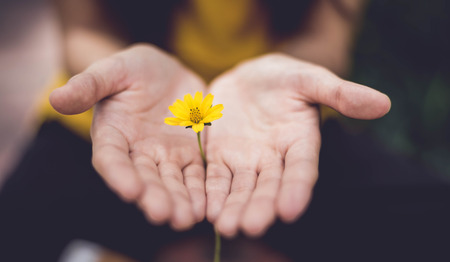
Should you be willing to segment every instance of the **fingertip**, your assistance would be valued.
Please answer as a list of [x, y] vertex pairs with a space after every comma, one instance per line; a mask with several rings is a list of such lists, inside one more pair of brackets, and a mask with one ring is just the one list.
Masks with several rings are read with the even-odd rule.
[[147, 218], [150, 222], [151, 223], [155, 225], [162, 225], [169, 221], [170, 213], [169, 211], [165, 209], [161, 209], [159, 213], [145, 210], [145, 214]]
[[156, 189], [151, 190], [147, 190], [144, 195], [141, 199], [139, 203], [145, 214], [148, 220], [153, 224], [159, 225], [163, 224], [169, 220], [172, 214], [173, 205], [172, 204], [166, 193]]
[[227, 238], [232, 238], [236, 236], [238, 232], [239, 228], [239, 217], [237, 216], [225, 213], [221, 213], [221, 214], [216, 220], [214, 223], [215, 227], [219, 233], [223, 236]]
[[245, 235], [255, 238], [262, 236], [266, 231], [269, 226], [270, 225], [263, 225], [260, 223], [253, 221], [247, 220], [243, 219], [245, 220], [242, 223], [241, 228]]
[[200, 222], [204, 220], [205, 219], [206, 207], [205, 203], [197, 204], [194, 203], [193, 205], [193, 209], [194, 215], [196, 222]]
[[381, 93], [383, 97], [382, 99], [379, 99], [383, 102], [380, 102], [380, 114], [375, 118], [379, 118], [385, 115], [390, 111], [392, 104], [390, 98], [385, 94]]
[[248, 227], [242, 227], [242, 230], [246, 236], [253, 238], [258, 238], [264, 235], [267, 230], [268, 227], [256, 227], [251, 225]]
[[190, 199], [191, 197], [191, 207], [194, 220], [194, 222], [200, 222], [204, 220], [205, 219], [206, 207], [206, 198], [204, 194], [198, 194], [191, 192]]
[[57, 104], [58, 100], [58, 93], [60, 92], [59, 89], [65, 86], [62, 86], [57, 88], [53, 90], [52, 90], [49, 96], [49, 101], [53, 107], [55, 107], [54, 104]]
[[145, 210], [145, 208], [141, 207], [141, 209], [144, 209], [144, 212], [146, 219], [152, 224], [158, 226], [165, 224], [169, 219], [169, 215], [160, 213], [158, 214], [153, 213], [147, 210]]
[[118, 185], [118, 190], [120, 195], [125, 201], [130, 202], [134, 201], [139, 198], [143, 190], [143, 184], [142, 186], [138, 181], [134, 180], [129, 179], [131, 180], [126, 180], [121, 183], [119, 187]]
[[144, 189], [144, 187], [141, 183], [136, 177], [131, 175], [126, 178], [118, 174], [112, 173], [108, 173], [107, 177], [103, 176], [106, 182], [124, 201], [128, 202], [132, 202], [138, 199], [141, 195]]
[[212, 203], [212, 201], [208, 199], [207, 202], [206, 216], [207, 220], [211, 223], [215, 223], [221, 211], [221, 207], [216, 204]]
[[100, 77], [88, 72], [84, 72], [74, 76], [63, 86], [54, 90], [50, 95], [49, 99], [53, 108], [60, 113], [68, 115], [78, 114], [84, 112], [94, 106], [97, 101], [104, 97], [96, 97], [102, 86], [99, 86], [100, 80], [97, 79]]
[[216, 227], [217, 232], [222, 236], [229, 239], [236, 237], [238, 230], [237, 223], [234, 223], [230, 220], [218, 219], [215, 227]]
[[324, 88], [322, 91], [322, 95], [318, 97], [317, 101], [326, 105], [330, 106], [346, 116], [357, 119], [370, 120], [380, 118], [389, 112], [391, 105], [390, 99], [387, 95], [382, 93], [377, 90], [370, 87], [349, 81], [339, 79], [337, 83], [329, 85], [332, 87], [330, 89]]
[[303, 214], [307, 207], [309, 203], [311, 196], [311, 190], [306, 187], [300, 188], [298, 185], [297, 188], [292, 188], [289, 190], [282, 192], [278, 200], [277, 205], [277, 212], [281, 220], [286, 223], [291, 223], [295, 221]]
[[275, 221], [275, 212], [273, 207], [271, 210], [264, 210], [263, 212], [259, 212], [255, 209], [249, 208], [245, 213], [242, 219], [241, 226], [242, 231], [249, 237], [259, 237], [263, 235], [267, 230]]
[[52, 91], [49, 96], [49, 100], [50, 104], [57, 112], [65, 114], [64, 108], [65, 103], [66, 104], [63, 94], [64, 94], [64, 90], [65, 86], [62, 86]]
[[389, 112], [391, 107], [391, 102], [389, 97], [385, 94], [378, 91], [374, 89], [370, 90], [375, 92], [374, 93], [371, 98], [367, 100], [366, 105], [365, 104], [366, 109], [364, 111], [364, 108], [359, 108], [360, 113], [361, 111], [361, 116], [358, 118], [370, 120], [381, 118]]
[[[97, 172], [102, 176], [105, 181], [114, 191], [118, 193], [121, 198], [125, 201], [130, 202], [134, 201], [139, 198], [144, 190], [144, 186], [141, 182], [139, 178], [134, 174], [132, 169], [125, 165], [121, 166], [115, 166], [116, 172], [112, 171], [110, 167], [105, 169], [105, 166], [109, 166], [107, 162], [98, 155], [100, 154], [94, 154], [92, 163]], [[118, 173], [117, 170], [121, 170]]]
[[196, 219], [194, 213], [190, 207], [188, 206], [175, 205], [174, 210], [172, 214], [170, 225], [174, 230], [179, 231], [184, 231], [189, 229], [193, 227], [193, 226], [196, 222]]
[[204, 194], [196, 193], [198, 192], [192, 192], [191, 190], [190, 199], [190, 203], [193, 216], [195, 222], [200, 222], [204, 220], [205, 219], [206, 207], [206, 198]]
[[182, 219], [184, 220], [174, 221], [172, 220], [170, 224], [170, 227], [175, 231], [186, 231], [190, 229], [194, 226], [195, 222], [195, 220], [193, 219], [186, 220], [186, 218]]

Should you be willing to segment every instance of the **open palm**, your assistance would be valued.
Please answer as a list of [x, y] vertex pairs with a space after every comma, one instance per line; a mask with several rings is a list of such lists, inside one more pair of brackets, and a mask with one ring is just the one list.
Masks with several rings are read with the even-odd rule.
[[257, 236], [263, 233], [278, 216], [286, 222], [292, 222], [303, 212], [309, 201], [313, 187], [317, 179], [320, 144], [319, 117], [318, 103], [329, 105], [347, 116], [363, 119], [371, 119], [380, 117], [389, 111], [390, 103], [386, 96], [372, 89], [340, 79], [326, 69], [278, 54], [274, 54], [248, 61], [219, 77], [211, 86], [211, 91], [215, 96], [215, 102], [224, 105], [223, 118], [215, 123], [207, 132], [207, 146], [206, 151], [208, 162], [206, 186], [207, 200], [207, 216], [210, 221], [214, 222], [220, 233], [226, 236], [234, 236], [240, 228], [249, 235]]
[[84, 72], [74, 77], [64, 86], [54, 91], [51, 96], [51, 103], [60, 113], [70, 114], [79, 113], [86, 110], [97, 103], [91, 130], [91, 135], [93, 146], [93, 163], [95, 168], [113, 190], [125, 199], [137, 202], [150, 221], [157, 224], [168, 222], [176, 229], [186, 229], [205, 217], [205, 197], [204, 182], [205, 172], [194, 132], [168, 126], [164, 124], [164, 118], [170, 115], [168, 107], [172, 102], [186, 94], [204, 90], [204, 83], [196, 76], [185, 68], [173, 58], [159, 50], [148, 45], [139, 45], [93, 64]]

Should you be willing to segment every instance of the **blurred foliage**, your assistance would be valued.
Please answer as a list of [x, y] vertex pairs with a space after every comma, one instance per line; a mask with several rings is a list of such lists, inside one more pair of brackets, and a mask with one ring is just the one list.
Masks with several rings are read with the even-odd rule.
[[372, 0], [368, 6], [366, 17], [357, 41], [352, 80], [372, 87], [388, 94], [392, 101], [392, 107], [390, 113], [382, 119], [365, 123], [376, 136], [392, 150], [404, 154], [433, 168], [450, 180], [450, 41], [450, 1], [442, 0], [432, 0], [428, 1], [418, 0], [411, 1], [405, 0]]

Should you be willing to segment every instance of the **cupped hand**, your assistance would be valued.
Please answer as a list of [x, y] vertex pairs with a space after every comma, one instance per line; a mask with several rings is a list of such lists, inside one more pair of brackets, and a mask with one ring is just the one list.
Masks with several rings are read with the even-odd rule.
[[96, 105], [91, 131], [93, 147], [93, 165], [110, 187], [126, 200], [137, 202], [150, 221], [156, 224], [169, 222], [173, 228], [181, 230], [191, 227], [195, 222], [203, 220], [205, 213], [205, 189], [204, 184], [205, 174], [195, 134], [191, 131], [165, 125], [164, 118], [170, 115], [168, 108], [177, 98], [181, 98], [186, 94], [204, 90], [205, 85], [198, 77], [184, 67], [172, 57], [149, 45], [137, 45], [93, 64], [83, 72], [75, 76], [64, 86], [54, 91], [50, 97], [50, 102], [56, 110], [64, 114], [75, 114], [80, 113]]
[[207, 204], [207, 217], [216, 227], [221, 234], [229, 237], [233, 236], [240, 230], [251, 236], [257, 236], [263, 233], [278, 217], [287, 222], [295, 221], [303, 212], [309, 202], [313, 188], [318, 176], [318, 165], [321, 140], [319, 126], [320, 122], [318, 104], [325, 104], [349, 117], [361, 119], [373, 119], [381, 117], [390, 110], [390, 100], [386, 95], [365, 86], [343, 80], [324, 68], [279, 54], [271, 54], [245, 62], [216, 79], [211, 86], [211, 91], [215, 96], [215, 103], [224, 104], [223, 117], [207, 130], [207, 144], [206, 151], [208, 163], [206, 182]]

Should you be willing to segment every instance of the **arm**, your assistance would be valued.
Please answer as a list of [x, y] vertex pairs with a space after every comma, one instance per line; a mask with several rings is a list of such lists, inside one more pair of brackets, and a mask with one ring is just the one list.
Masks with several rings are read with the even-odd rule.
[[119, 31], [113, 20], [103, 11], [99, 0], [55, 0], [55, 5], [58, 11], [59, 17], [61, 22], [63, 33], [64, 56], [66, 68], [71, 75], [74, 75], [81, 72], [95, 61], [113, 54], [126, 47], [129, 43], [124, 36], [124, 33]]
[[279, 45], [278, 50], [285, 53], [302, 60], [308, 61], [325, 67], [340, 76], [345, 76], [350, 71], [350, 58], [353, 44], [361, 22], [367, 1], [363, 0], [318, 0], [313, 6], [302, 30]]

